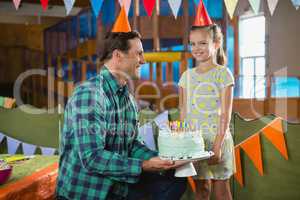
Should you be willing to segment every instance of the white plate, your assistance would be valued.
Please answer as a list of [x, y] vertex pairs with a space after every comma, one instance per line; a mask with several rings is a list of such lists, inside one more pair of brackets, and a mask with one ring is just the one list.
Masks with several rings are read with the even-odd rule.
[[215, 154], [211, 151], [206, 151], [202, 153], [203, 154], [198, 155], [195, 157], [194, 157], [187, 159], [169, 159], [165, 157], [161, 157], [162, 160], [167, 160], [182, 161], [197, 161], [204, 160], [208, 159], [214, 155]]

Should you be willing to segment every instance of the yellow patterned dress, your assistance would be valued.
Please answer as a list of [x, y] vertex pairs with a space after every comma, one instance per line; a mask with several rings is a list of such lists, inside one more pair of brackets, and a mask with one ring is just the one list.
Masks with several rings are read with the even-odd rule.
[[[219, 124], [221, 106], [220, 97], [222, 89], [226, 87], [234, 84], [234, 80], [232, 74], [229, 69], [223, 66], [217, 66], [204, 73], [198, 73], [195, 68], [189, 69], [182, 74], [178, 85], [186, 89], [187, 95], [187, 108], [186, 121], [191, 122], [197, 126], [202, 132], [205, 143], [205, 150], [212, 150], [212, 148]], [[224, 180], [230, 178], [235, 170], [233, 146], [234, 147], [232, 136], [229, 130], [227, 131], [223, 145], [221, 149], [222, 153], [221, 159], [221, 163], [214, 165], [208, 165], [206, 161], [201, 161], [195, 164], [197, 175], [193, 178], [198, 179], [207, 179]]]

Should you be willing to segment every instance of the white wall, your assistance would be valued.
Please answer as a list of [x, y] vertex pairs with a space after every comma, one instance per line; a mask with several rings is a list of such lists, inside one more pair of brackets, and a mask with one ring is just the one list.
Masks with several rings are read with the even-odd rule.
[[[268, 12], [267, 17], [268, 28], [269, 38], [267, 41], [269, 42], [268, 48], [269, 54], [269, 67], [268, 71], [272, 74], [278, 72], [280, 72], [275, 74], [278, 74], [292, 76], [296, 76], [300, 77], [300, 8], [298, 12], [292, 4], [290, 0], [279, 0], [278, 4], [273, 15], [274, 16], [270, 16], [268, 11], [265, 8], [265, 12]], [[279, 70], [286, 67], [287, 66], [286, 70]]]

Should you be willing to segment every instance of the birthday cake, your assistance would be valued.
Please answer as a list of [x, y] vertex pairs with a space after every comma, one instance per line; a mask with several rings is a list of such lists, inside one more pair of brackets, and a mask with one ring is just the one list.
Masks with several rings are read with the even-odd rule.
[[186, 127], [182, 128], [175, 127], [171, 125], [170, 128], [160, 129], [159, 132], [158, 140], [159, 156], [164, 159], [178, 160], [193, 159], [201, 157], [201, 155], [205, 154], [205, 147], [203, 138], [200, 130], [195, 130]]

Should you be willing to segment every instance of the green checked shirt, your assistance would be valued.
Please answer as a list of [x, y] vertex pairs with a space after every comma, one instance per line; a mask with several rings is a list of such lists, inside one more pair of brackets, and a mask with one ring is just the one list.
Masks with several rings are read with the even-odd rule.
[[60, 139], [60, 154], [59, 169], [57, 185], [57, 195], [70, 199], [115, 199], [126, 196], [128, 192], [128, 184], [137, 182], [142, 170], [142, 161], [147, 160], [157, 155], [157, 153], [152, 151], [147, 148], [137, 140], [137, 132], [138, 128], [137, 115], [137, 109], [134, 98], [129, 92], [127, 86], [120, 86], [117, 81], [107, 68], [103, 67], [100, 74], [84, 83], [76, 88], [66, 107], [65, 111], [63, 132]]

